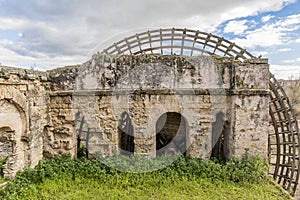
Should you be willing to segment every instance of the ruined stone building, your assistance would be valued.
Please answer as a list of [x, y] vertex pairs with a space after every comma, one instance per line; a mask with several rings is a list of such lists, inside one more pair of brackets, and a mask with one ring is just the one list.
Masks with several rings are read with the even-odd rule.
[[55, 69], [45, 72], [0, 66], [0, 157], [8, 157], [4, 170], [6, 176], [13, 177], [17, 171], [25, 167], [34, 167], [43, 158], [47, 158], [68, 153], [75, 157], [78, 147], [86, 147], [90, 157], [97, 155], [109, 156], [116, 152], [126, 155], [138, 154], [153, 158], [170, 152], [208, 159], [213, 156], [241, 157], [247, 153], [251, 155], [260, 155], [270, 161], [270, 174], [286, 189], [294, 193], [298, 182], [299, 150], [298, 125], [293, 120], [294, 115], [276, 81], [270, 73], [268, 59], [257, 59], [245, 50], [222, 38], [197, 31], [182, 29], [160, 29], [136, 35], [114, 44], [100, 53], [95, 54], [90, 60], [81, 65]]

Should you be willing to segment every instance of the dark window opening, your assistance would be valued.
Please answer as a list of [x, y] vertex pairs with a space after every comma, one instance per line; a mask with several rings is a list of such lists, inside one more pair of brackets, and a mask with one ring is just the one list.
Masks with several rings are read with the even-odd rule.
[[225, 116], [223, 112], [219, 112], [216, 116], [216, 120], [212, 123], [212, 145], [213, 149], [212, 147], [211, 159], [212, 158], [226, 159], [226, 144], [227, 140], [226, 135], [226, 127]]
[[156, 156], [160, 156], [166, 154], [170, 154], [172, 155], [177, 153], [181, 153], [185, 155], [186, 155], [187, 145], [187, 124], [185, 119], [181, 114], [174, 112], [167, 112], [169, 113], [164, 113], [158, 120], [156, 124]]
[[132, 155], [134, 152], [134, 133], [132, 123], [129, 115], [127, 112], [123, 112], [121, 115], [121, 120], [120, 118], [118, 127], [119, 143], [119, 148], [120, 154], [125, 155]]

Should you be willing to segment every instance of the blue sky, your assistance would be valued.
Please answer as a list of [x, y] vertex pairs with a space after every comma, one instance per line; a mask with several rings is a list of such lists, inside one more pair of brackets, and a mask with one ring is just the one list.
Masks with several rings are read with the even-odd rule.
[[216, 0], [205, 1], [201, 0], [126, 0], [37, 0], [0, 0], [0, 63], [3, 65], [24, 67], [44, 70], [67, 65], [80, 64], [88, 60], [93, 53], [101, 50], [117, 40], [123, 38], [127, 34], [132, 34], [141, 30], [156, 28], [177, 27], [195, 29], [212, 33], [225, 38], [248, 50], [252, 54], [269, 58], [271, 71], [278, 78], [288, 79], [291, 75], [298, 76], [300, 72], [300, 0], [228, 0], [224, 1]]

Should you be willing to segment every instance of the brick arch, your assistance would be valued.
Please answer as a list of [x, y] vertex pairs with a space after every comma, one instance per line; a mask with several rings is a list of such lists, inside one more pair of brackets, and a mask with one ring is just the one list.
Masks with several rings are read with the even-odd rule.
[[[215, 55], [232, 58], [235, 60], [244, 61], [255, 57], [252, 54], [234, 43], [212, 34], [194, 30], [178, 28], [163, 29], [151, 30], [133, 35], [116, 42], [110, 46], [104, 49], [101, 53], [110, 55], [117, 54], [121, 55], [124, 54], [136, 55], [143, 54], [159, 54], [195, 56], [200, 55]], [[300, 149], [299, 141], [300, 141], [298, 124], [292, 107], [289, 102], [288, 98], [280, 84], [279, 85], [275, 78], [270, 72], [270, 77], [269, 86], [271, 91], [270, 114], [270, 124], [275, 128], [269, 132], [269, 141], [268, 146], [270, 159], [269, 162], [271, 166], [269, 174], [289, 192], [294, 195], [298, 184], [300, 165], [299, 159]]]

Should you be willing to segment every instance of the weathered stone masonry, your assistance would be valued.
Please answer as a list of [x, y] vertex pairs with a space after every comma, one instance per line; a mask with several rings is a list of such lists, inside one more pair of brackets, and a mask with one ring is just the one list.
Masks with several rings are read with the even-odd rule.
[[[176, 147], [177, 151], [197, 157], [208, 158], [215, 152], [211, 151], [222, 135], [225, 144], [222, 151], [226, 157], [236, 156], [240, 157], [246, 153], [257, 154], [267, 157], [267, 150], [269, 119], [269, 92], [268, 88], [269, 76], [269, 67], [267, 61], [263, 59], [253, 59], [242, 62], [211, 56], [200, 56], [194, 57], [151, 55], [129, 56], [104, 56], [97, 53], [92, 59], [80, 66], [74, 66], [43, 72], [2, 66], [0, 72], [0, 155], [8, 157], [5, 169], [5, 176], [13, 177], [17, 171], [25, 167], [34, 167], [42, 157], [50, 157], [67, 153], [75, 157], [77, 149], [77, 136], [80, 125], [80, 120], [84, 117], [85, 124], [80, 129], [89, 131], [88, 143], [82, 141], [81, 145], [87, 145], [90, 155], [97, 153], [107, 156], [116, 151], [130, 150], [128, 152], [154, 157], [165, 152], [165, 148], [159, 149], [158, 146]], [[168, 139], [174, 139], [167, 145], [158, 142], [162, 141], [168, 144]], [[86, 132], [82, 132], [81, 138], [86, 138]], [[126, 134], [132, 134], [131, 137], [122, 137]], [[131, 144], [129, 149], [122, 147]]]

